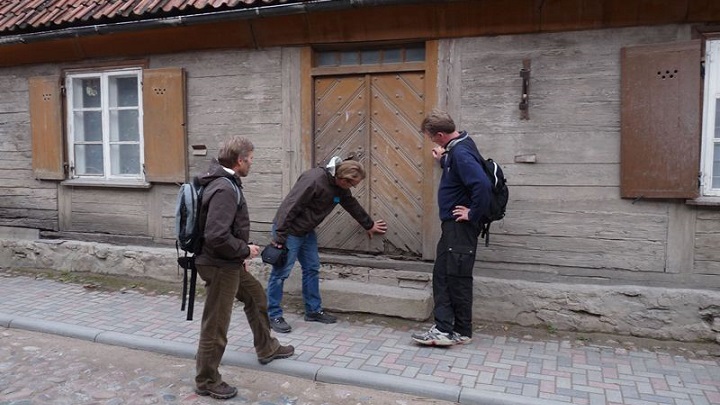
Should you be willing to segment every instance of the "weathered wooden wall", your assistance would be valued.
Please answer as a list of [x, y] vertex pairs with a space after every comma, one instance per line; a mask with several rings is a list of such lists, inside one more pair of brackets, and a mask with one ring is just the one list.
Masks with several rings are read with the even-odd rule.
[[[698, 284], [710, 282], [717, 287], [720, 283], [701, 275], [718, 273], [720, 224], [717, 212], [685, 206], [684, 201], [623, 200], [619, 194], [620, 96], [620, 50], [623, 46], [690, 40], [689, 26], [672, 26], [632, 28], [532, 35], [517, 35], [451, 40], [459, 57], [454, 61], [462, 73], [458, 91], [453, 92], [448, 102], [461, 128], [472, 134], [484, 154], [500, 162], [509, 181], [511, 198], [506, 219], [493, 227], [490, 247], [480, 249], [479, 258], [484, 273], [496, 276], [548, 280], [562, 278], [601, 283], [617, 279], [666, 281], [673, 280]], [[523, 59], [531, 59], [529, 120], [521, 120], [519, 108]], [[535, 155], [536, 163], [515, 163], [515, 156]], [[693, 220], [697, 209], [697, 235], [685, 225]], [[682, 258], [683, 252], [694, 251], [695, 261]]]
[[[620, 101], [620, 50], [623, 46], [686, 40], [692, 35], [688, 25], [665, 26], [440, 40], [438, 100], [455, 116], [460, 128], [471, 132], [484, 154], [501, 163], [509, 179], [511, 199], [506, 220], [493, 226], [489, 248], [479, 249], [480, 275], [533, 280], [594, 283], [632, 282], [653, 285], [720, 288], [720, 214], [717, 209], [686, 205], [681, 201], [622, 200], [619, 189]], [[308, 131], [300, 116], [300, 75], [303, 57], [300, 48], [273, 48], [257, 50], [231, 50], [181, 53], [149, 57], [150, 68], [183, 67], [187, 74], [188, 145], [207, 145], [207, 156], [190, 156], [190, 174], [205, 170], [220, 141], [232, 135], [248, 136], [256, 146], [255, 161], [249, 177], [244, 181], [252, 222], [252, 240], [262, 243], [268, 239], [270, 224], [281, 199], [301, 170], [302, 134]], [[106, 232], [109, 224], [117, 234], [170, 244], [172, 240], [176, 185], [154, 185], [149, 189], [68, 188], [51, 181], [34, 181], [31, 170], [27, 81], [30, 76], [60, 74], [59, 65], [41, 65], [0, 69], [0, 225], [39, 228], [47, 231]], [[531, 59], [530, 120], [520, 120], [520, 71], [523, 59]], [[535, 155], [536, 163], [515, 163], [516, 155]]]
[[720, 276], [720, 211], [716, 209], [711, 211], [707, 210], [702, 210], [698, 212], [696, 225], [693, 272], [699, 274], [705, 274], [717, 276]]
[[34, 180], [32, 168], [32, 147], [30, 137], [30, 117], [28, 109], [29, 102], [27, 78], [33, 75], [41, 75], [56, 71], [53, 66], [32, 66], [0, 69], [0, 225], [57, 230], [58, 217], [57, 204], [56, 182], [45, 182]]
[[[285, 153], [283, 149], [284, 138], [292, 138], [291, 130], [286, 128], [290, 123], [283, 124], [283, 76], [283, 51], [280, 47], [266, 50], [237, 50], [167, 55], [151, 58], [151, 68], [182, 66], [187, 73], [187, 128], [189, 145], [206, 145], [207, 156], [189, 156], [189, 172], [191, 176], [205, 171], [212, 157], [217, 156], [220, 142], [234, 135], [246, 136], [255, 145], [254, 162], [248, 177], [243, 180], [244, 192], [248, 203], [253, 231], [252, 238], [259, 243], [269, 237], [271, 222], [281, 199]], [[174, 211], [176, 188], [162, 191], [163, 206], [162, 213], [162, 238], [172, 238], [174, 230]], [[299, 67], [286, 65], [285, 72]]]
[[[244, 182], [244, 189], [250, 210], [254, 241], [263, 242], [269, 237], [270, 224], [282, 196], [283, 170], [290, 170], [283, 148], [284, 137], [292, 135], [283, 127], [283, 77], [296, 68], [297, 51], [274, 49], [260, 51], [240, 50], [176, 54], [150, 58], [150, 68], [183, 67], [187, 74], [188, 145], [206, 145], [206, 156], [193, 156], [190, 148], [189, 173], [195, 175], [206, 170], [212, 157], [216, 157], [221, 141], [231, 136], [240, 135], [248, 137], [255, 145], [255, 157], [250, 176]], [[178, 185], [154, 183], [150, 189], [81, 187], [64, 186], [54, 181], [33, 180], [28, 103], [28, 78], [37, 75], [60, 74], [60, 65], [0, 69], [0, 199], [0, 225], [35, 228], [66, 233], [86, 234], [85, 238], [102, 240], [107, 238], [91, 238], [89, 234], [97, 233], [139, 237], [138, 241], [171, 244], [174, 237], [175, 216], [174, 209]], [[283, 53], [292, 55], [283, 59], [292, 65], [282, 70]], [[285, 127], [292, 127], [293, 121], [286, 118]], [[298, 87], [292, 82], [289, 87]]]

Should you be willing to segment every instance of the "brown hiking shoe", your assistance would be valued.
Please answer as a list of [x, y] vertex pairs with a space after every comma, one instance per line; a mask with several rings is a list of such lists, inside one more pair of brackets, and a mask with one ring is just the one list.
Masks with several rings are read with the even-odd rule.
[[294, 353], [294, 348], [292, 345], [282, 346], [282, 345], [270, 356], [262, 358], [258, 358], [259, 362], [264, 365], [267, 364], [276, 359], [281, 359], [291, 357]]
[[238, 394], [237, 388], [231, 386], [224, 382], [222, 382], [215, 387], [211, 388], [202, 388], [196, 387], [195, 390], [196, 394], [203, 396], [209, 396], [216, 399], [229, 399], [234, 397]]

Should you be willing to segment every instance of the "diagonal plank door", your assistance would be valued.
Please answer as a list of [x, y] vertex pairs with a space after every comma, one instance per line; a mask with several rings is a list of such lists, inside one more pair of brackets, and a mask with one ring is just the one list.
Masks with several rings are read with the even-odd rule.
[[336, 155], [344, 157], [354, 154], [367, 170], [367, 178], [352, 190], [353, 194], [374, 219], [384, 219], [388, 224], [388, 234], [369, 240], [361, 227], [340, 206], [317, 228], [320, 246], [331, 249], [377, 252], [393, 255], [420, 256], [422, 252], [422, 215], [423, 209], [422, 190], [424, 171], [422, 164], [423, 140], [418, 128], [424, 116], [424, 78], [422, 72], [396, 73], [317, 78], [315, 82], [314, 150], [316, 164], [323, 164]]

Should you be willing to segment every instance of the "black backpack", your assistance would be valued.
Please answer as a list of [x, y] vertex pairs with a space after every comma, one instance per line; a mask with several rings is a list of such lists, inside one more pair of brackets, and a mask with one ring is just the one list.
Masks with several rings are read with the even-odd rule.
[[481, 217], [481, 226], [480, 224], [481, 237], [485, 237], [485, 246], [489, 246], [489, 230], [492, 222], [502, 220], [505, 216], [509, 195], [506, 179], [500, 166], [492, 159], [484, 159], [480, 154], [480, 163], [492, 186], [491, 193], [491, 198], [489, 210], [486, 214]]
[[[193, 320], [194, 300], [196, 290], [197, 272], [195, 264], [195, 257], [201, 252], [203, 239], [203, 229], [200, 229], [200, 213], [202, 202], [202, 198], [205, 187], [200, 185], [198, 177], [194, 177], [191, 182], [182, 184], [178, 193], [176, 204], [176, 222], [175, 226], [176, 246], [178, 253], [178, 266], [184, 268], [181, 310], [185, 310], [187, 299], [187, 320]], [[237, 195], [237, 206], [240, 207], [243, 197], [237, 185], [230, 178], [222, 177], [232, 185]], [[180, 256], [179, 250], [184, 251], [184, 256]]]

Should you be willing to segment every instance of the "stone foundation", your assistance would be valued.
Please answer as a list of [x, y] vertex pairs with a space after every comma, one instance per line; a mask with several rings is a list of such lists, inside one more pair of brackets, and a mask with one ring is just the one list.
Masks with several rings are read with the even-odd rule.
[[[556, 284], [474, 277], [474, 315], [475, 321], [486, 322], [490, 321], [589, 333], [596, 332], [681, 341], [720, 341], [720, 292], [707, 290], [674, 289], [636, 286], [608, 286]], [[179, 283], [175, 249], [114, 245], [64, 240], [0, 239], [0, 269], [45, 269], [67, 272], [84, 272], [150, 278]], [[431, 274], [422, 272], [330, 264], [321, 267], [321, 288], [325, 308], [331, 311], [364, 312], [420, 320], [429, 319], [432, 311]], [[299, 265], [285, 284], [286, 294], [299, 296], [301, 289]], [[257, 258], [250, 262], [249, 270], [262, 282], [266, 282], [270, 268]]]

